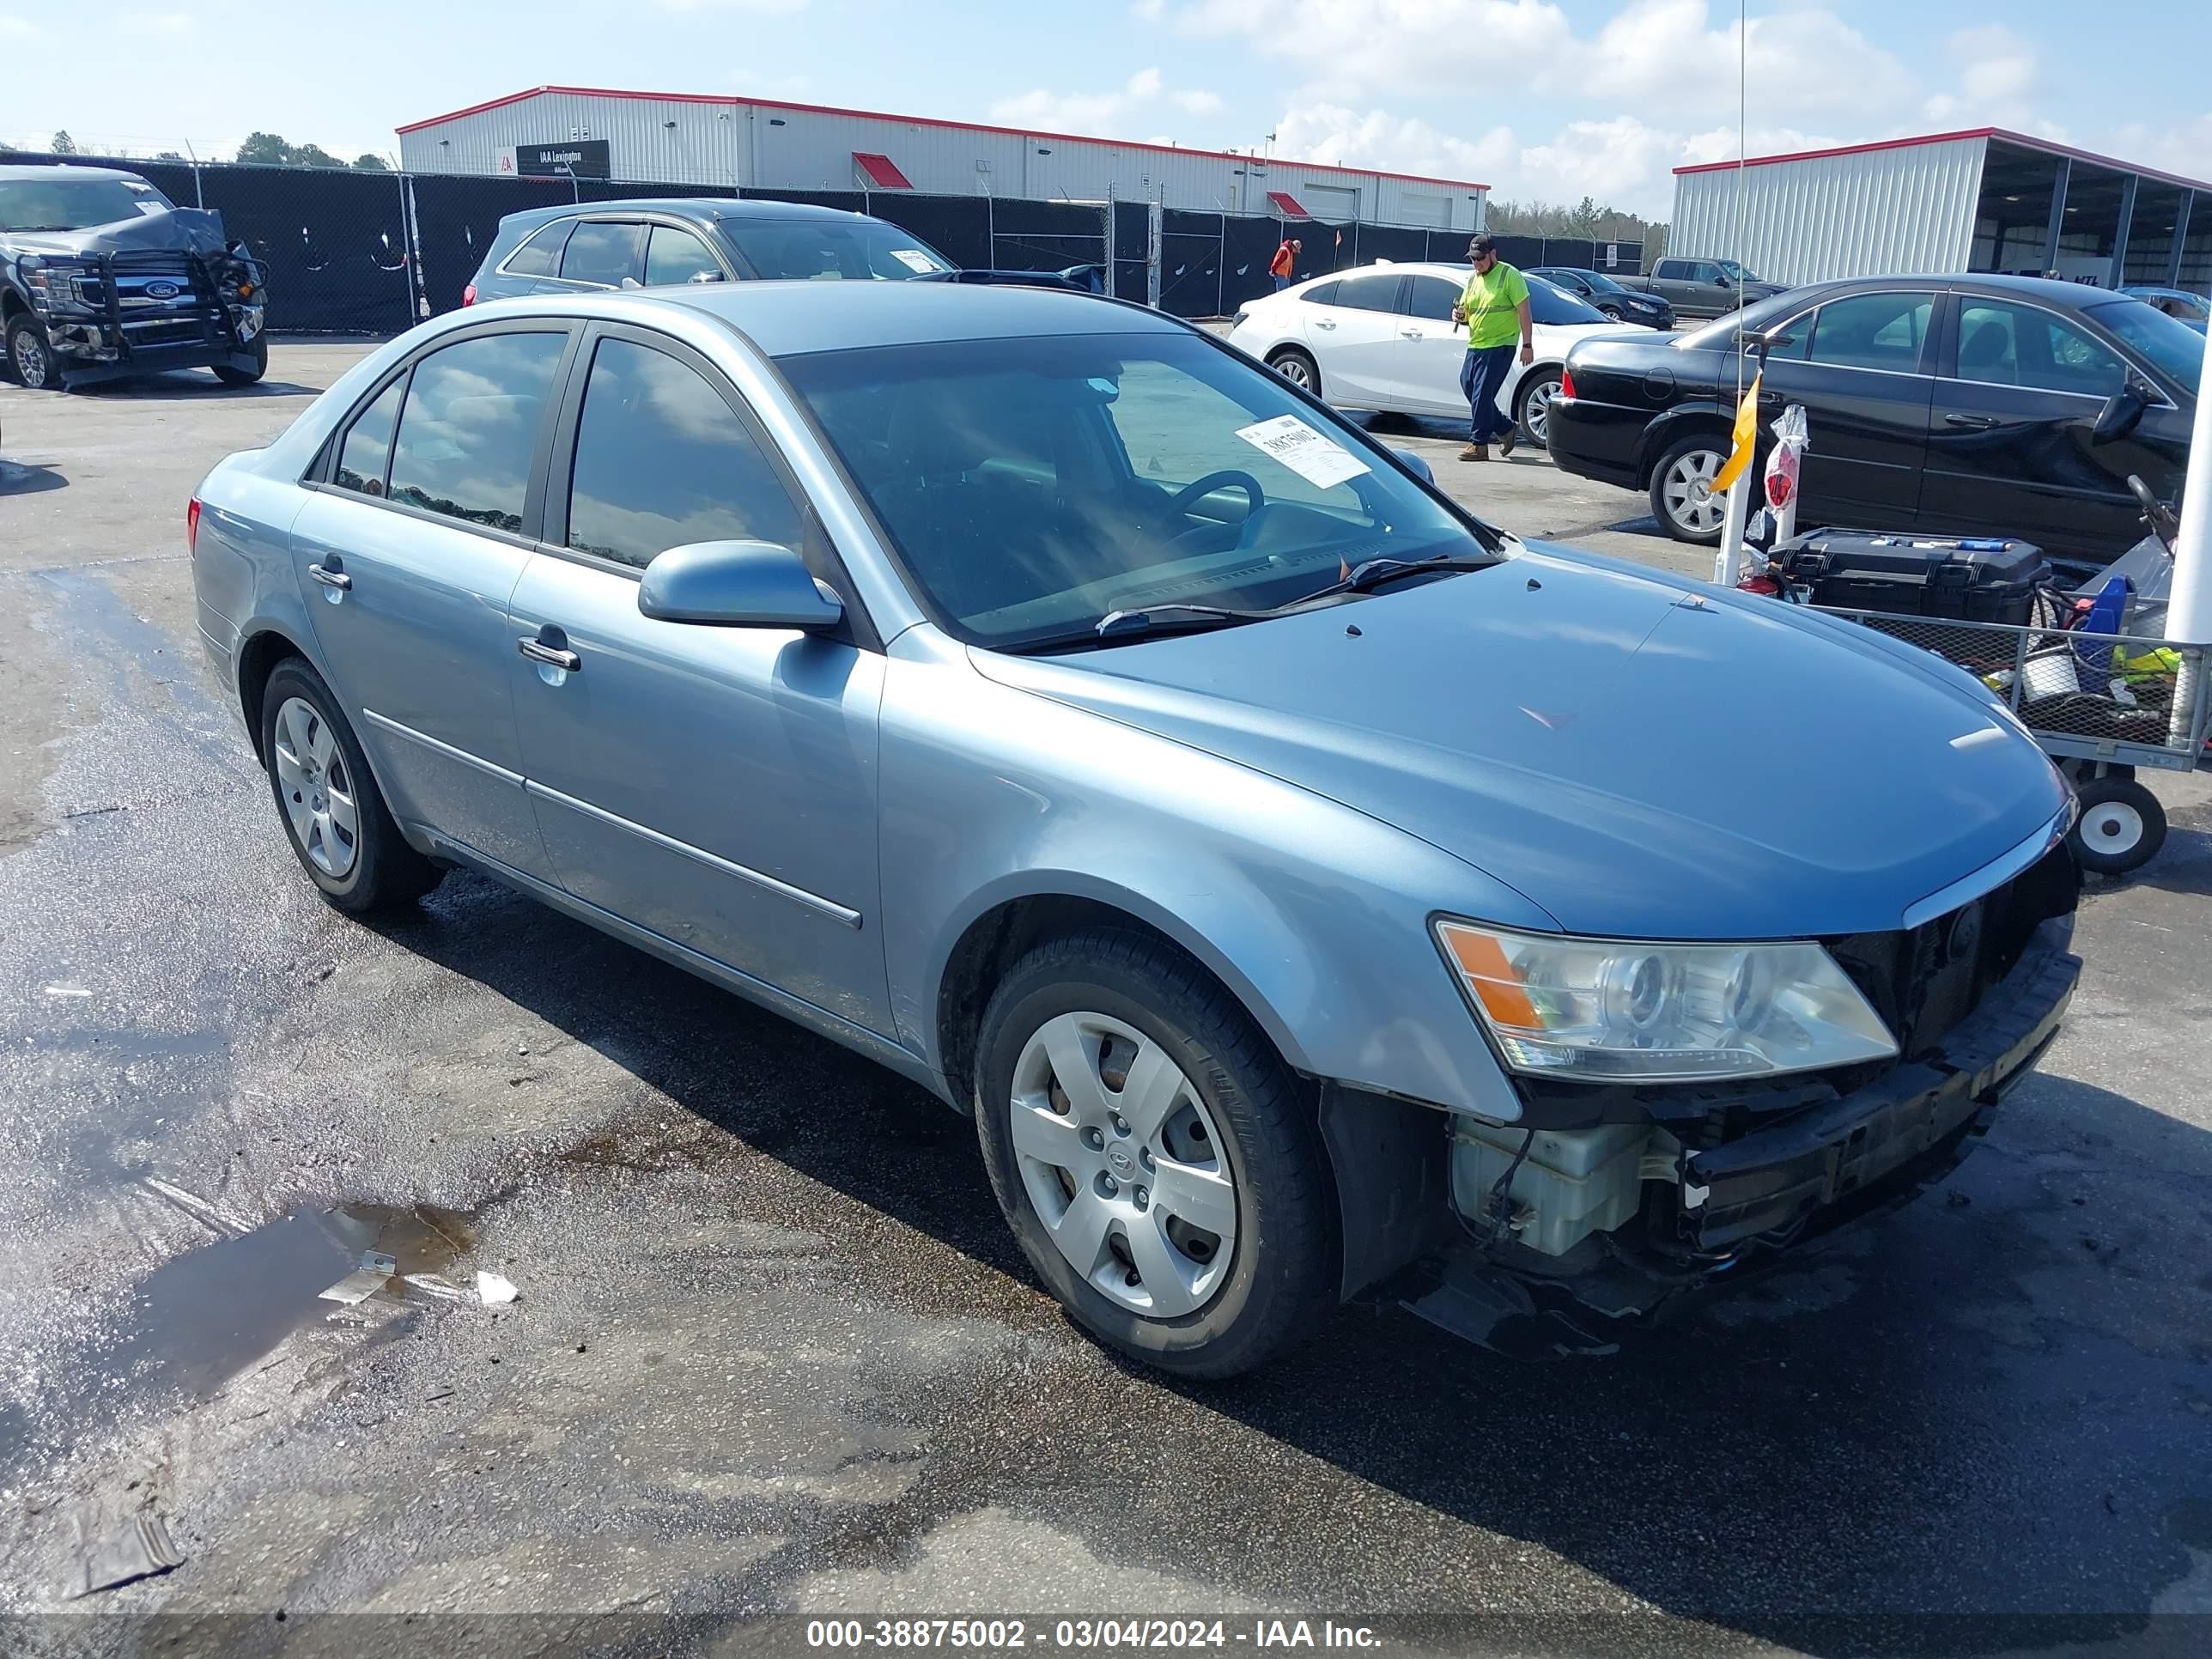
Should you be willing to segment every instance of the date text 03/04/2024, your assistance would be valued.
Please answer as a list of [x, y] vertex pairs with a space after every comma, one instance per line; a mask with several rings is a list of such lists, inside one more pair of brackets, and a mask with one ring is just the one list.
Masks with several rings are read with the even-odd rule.
[[1304, 1620], [1255, 1619], [1241, 1626], [1219, 1619], [1061, 1619], [1058, 1620], [909, 1618], [892, 1620], [814, 1620], [806, 1624], [806, 1643], [815, 1649], [902, 1649], [939, 1648], [1003, 1650], [1033, 1647], [1066, 1650], [1225, 1648], [1233, 1644], [1263, 1650], [1307, 1648], [1374, 1650], [1382, 1642], [1370, 1626]]

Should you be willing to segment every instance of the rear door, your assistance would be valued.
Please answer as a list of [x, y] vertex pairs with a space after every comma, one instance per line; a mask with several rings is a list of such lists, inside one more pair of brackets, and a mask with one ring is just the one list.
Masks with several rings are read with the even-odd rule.
[[572, 329], [556, 319], [492, 324], [441, 343], [403, 368], [355, 416], [335, 443], [291, 532], [295, 570], [333, 690], [347, 709], [396, 816], [427, 826], [507, 866], [543, 878], [548, 865], [523, 781], [509, 683], [515, 645], [507, 604], [530, 557], [543, 496], [544, 457]]
[[1348, 407], [1392, 409], [1400, 407], [1392, 385], [1403, 320], [1397, 313], [1397, 298], [1405, 278], [1400, 272], [1387, 270], [1346, 276], [1339, 281], [1330, 303], [1300, 307], [1306, 339], [1320, 369], [1322, 395], [1331, 404]]
[[2106, 399], [2124, 384], [2128, 368], [2115, 350], [2073, 319], [2023, 301], [1960, 293], [1931, 431], [1920, 517], [1928, 529], [2023, 537], [2060, 556], [2083, 558], [2116, 555], [2139, 538], [2138, 509], [2125, 484], [2129, 471], [2139, 472], [2153, 483], [2173, 471], [2175, 445], [2166, 441], [2187, 428], [2171, 405], [2150, 410], [2134, 434], [2105, 447], [2090, 441], [2094, 422]]
[[1838, 297], [1783, 325], [1790, 343], [1772, 349], [1763, 381], [1762, 418], [1770, 422], [1790, 402], [1807, 408], [1813, 441], [1802, 463], [1803, 512], [1820, 519], [1875, 528], [1911, 528], [1919, 505], [1934, 386], [1936, 292], [1931, 289], [1856, 294]]

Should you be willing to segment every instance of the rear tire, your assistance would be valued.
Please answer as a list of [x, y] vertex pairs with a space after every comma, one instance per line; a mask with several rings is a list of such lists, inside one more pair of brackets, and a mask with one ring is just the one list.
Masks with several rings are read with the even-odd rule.
[[996, 988], [985, 1013], [977, 1052], [975, 1115], [986, 1168], [1003, 1212], [1032, 1267], [1080, 1327], [1133, 1359], [1183, 1377], [1218, 1378], [1252, 1370], [1315, 1328], [1337, 1299], [1335, 1227], [1327, 1155], [1288, 1068], [1242, 1006], [1192, 959], [1135, 932], [1103, 929], [1043, 942], [1017, 963]]
[[1693, 544], [1717, 545], [1722, 534], [1725, 511], [1723, 498], [1717, 495], [1698, 503], [1691, 487], [1698, 478], [1711, 480], [1728, 456], [1727, 440], [1707, 434], [1694, 434], [1677, 441], [1663, 453], [1651, 472], [1648, 493], [1654, 514], [1672, 538]]
[[1563, 384], [1563, 370], [1556, 366], [1534, 368], [1516, 391], [1515, 403], [1515, 422], [1531, 443], [1548, 450], [1548, 407]]
[[1308, 352], [1295, 347], [1280, 348], [1267, 358], [1267, 365], [1284, 378], [1316, 398], [1322, 396], [1321, 380], [1316, 362]]
[[2109, 775], [2081, 781], [2077, 790], [2081, 811], [2069, 838], [2082, 868], [2096, 873], [2115, 877], [2127, 874], [2148, 863], [2161, 849], [2168, 828], [2164, 809], [2151, 792], [2131, 778]]
[[32, 314], [23, 312], [9, 319], [5, 329], [5, 343], [9, 372], [23, 386], [33, 390], [64, 390], [59, 361]]
[[437, 885], [444, 872], [407, 843], [387, 809], [360, 744], [329, 688], [303, 659], [294, 657], [281, 662], [271, 673], [263, 695], [260, 720], [262, 747], [272, 793], [295, 855], [328, 903], [356, 916], [397, 908], [417, 899]]
[[229, 387], [242, 387], [257, 383], [265, 376], [269, 362], [269, 347], [265, 331], [257, 335], [249, 348], [253, 360], [251, 368], [242, 368], [228, 363], [213, 366], [213, 372], [223, 385]]

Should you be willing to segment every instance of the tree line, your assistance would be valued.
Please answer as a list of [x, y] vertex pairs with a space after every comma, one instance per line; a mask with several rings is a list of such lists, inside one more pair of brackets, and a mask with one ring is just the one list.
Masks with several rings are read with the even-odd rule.
[[[277, 135], [255, 131], [240, 145], [234, 160], [239, 163], [390, 172], [389, 161], [374, 152], [363, 152], [349, 162], [312, 143], [294, 145]], [[66, 129], [56, 131], [46, 147], [46, 154], [73, 157], [83, 152]], [[174, 149], [163, 149], [149, 159], [187, 163], [191, 158]], [[0, 151], [9, 148], [0, 143]]]
[[1647, 262], [1664, 248], [1668, 226], [1665, 222], [1649, 221], [1635, 214], [1598, 204], [1587, 194], [1577, 206], [1534, 199], [1525, 203], [1492, 198], [1486, 205], [1484, 220], [1488, 229], [1496, 234], [1641, 242]]

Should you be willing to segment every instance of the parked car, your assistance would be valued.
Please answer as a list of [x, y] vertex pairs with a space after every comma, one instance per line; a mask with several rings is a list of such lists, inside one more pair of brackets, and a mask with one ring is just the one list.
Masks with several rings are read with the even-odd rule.
[[[1467, 329], [1451, 321], [1451, 309], [1462, 291], [1472, 267], [1449, 264], [1378, 264], [1300, 283], [1240, 307], [1227, 338], [1236, 346], [1339, 409], [1466, 419], [1470, 410], [1459, 376], [1467, 348]], [[1548, 409], [1570, 348], [1585, 338], [1644, 331], [1610, 322], [1586, 303], [1532, 276], [1528, 280], [1535, 361], [1525, 367], [1516, 361], [1498, 395], [1498, 407], [1538, 446], [1547, 442]]]
[[1788, 290], [1784, 285], [1765, 282], [1732, 259], [1663, 258], [1656, 262], [1650, 273], [1643, 276], [1624, 276], [1616, 280], [1630, 291], [1647, 293], [1667, 300], [1681, 318], [1692, 319], [1717, 318]]
[[[973, 1114], [993, 1189], [1030, 1265], [1085, 1329], [1155, 1367], [1212, 1376], [1258, 1364], [1349, 1296], [1406, 1298], [1476, 1336], [1573, 1343], [1593, 1312], [1540, 1312], [1577, 1295], [1616, 1315], [1757, 1262], [1946, 1169], [2050, 1041], [2075, 981], [2069, 793], [2051, 764], [1983, 689], [1917, 649], [1822, 616], [1503, 534], [1453, 505], [1412, 461], [1204, 331], [1144, 307], [1062, 294], [936, 284], [738, 283], [513, 301], [434, 319], [358, 362], [270, 445], [220, 462], [189, 504], [186, 532], [209, 655], [265, 766], [276, 821], [313, 887], [349, 914], [410, 902], [464, 866], [802, 1023]], [[1710, 718], [1751, 688], [1789, 718], [1778, 742], [1714, 744]]]
[[2143, 301], [2202, 333], [2207, 332], [2208, 319], [2212, 319], [2212, 301], [2202, 295], [2185, 289], [2145, 285], [2130, 285], [2118, 289], [2121, 294]]
[[1603, 272], [1568, 267], [1537, 267], [1524, 274], [1541, 278], [1559, 289], [1585, 301], [1610, 320], [1638, 322], [1652, 328], [1671, 331], [1678, 319], [1670, 302], [1658, 295], [1632, 291]]
[[960, 269], [914, 234], [876, 217], [819, 206], [759, 198], [673, 198], [558, 205], [507, 216], [462, 300], [464, 307], [497, 298], [753, 279], [930, 280], [989, 285], [1045, 286], [1093, 292], [1103, 289], [1103, 267], [1080, 264], [1059, 272]]
[[267, 368], [264, 275], [243, 246], [227, 240], [219, 212], [179, 208], [147, 180], [120, 169], [54, 166], [0, 166], [0, 330], [4, 330], [6, 368], [23, 386], [38, 390], [185, 368], [209, 367], [226, 386], [244, 386], [260, 380]]
[[1680, 540], [1716, 542], [1723, 504], [1699, 493], [1725, 456], [1739, 372], [1739, 331], [1774, 337], [1763, 386], [1762, 415], [1767, 421], [1792, 402], [1808, 409], [1812, 445], [1803, 459], [1800, 522], [2022, 538], [2040, 544], [2063, 569], [2089, 574], [2139, 538], [2141, 509], [2126, 481], [2138, 473], [2161, 498], [2178, 491], [2185, 470], [2204, 338], [2140, 301], [2065, 282], [1996, 276], [1866, 277], [1796, 290], [1686, 336], [1595, 341], [1573, 352], [1567, 387], [1551, 409], [1553, 459], [1568, 471], [1649, 492], [1654, 514]]

